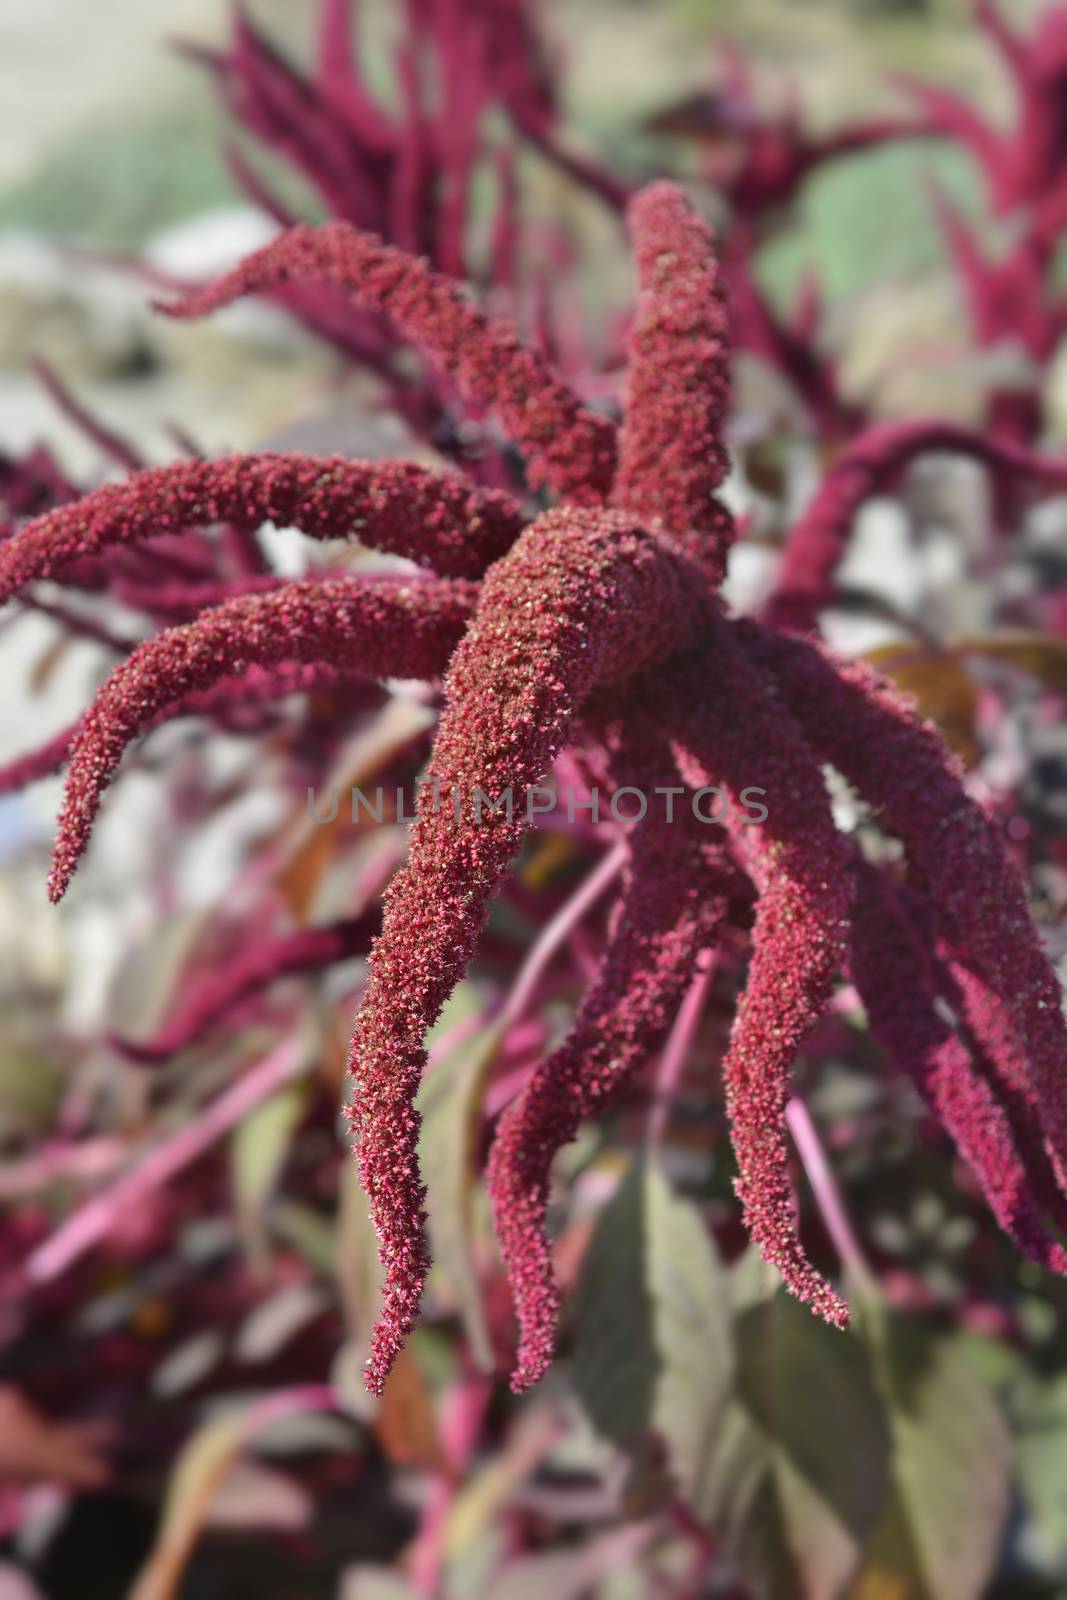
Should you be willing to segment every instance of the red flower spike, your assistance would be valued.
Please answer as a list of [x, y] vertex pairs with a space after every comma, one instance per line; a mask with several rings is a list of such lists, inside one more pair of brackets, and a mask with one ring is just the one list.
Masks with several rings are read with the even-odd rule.
[[295, 582], [274, 593], [237, 600], [144, 643], [108, 678], [79, 728], [72, 751], [63, 810], [59, 822], [49, 886], [51, 899], [60, 899], [87, 844], [101, 796], [127, 746], [167, 709], [252, 665], [273, 667], [289, 661], [326, 661], [369, 677], [434, 678], [441, 673], [471, 613], [472, 587], [461, 580], [421, 581], [410, 586], [337, 580], [331, 584]]
[[518, 506], [503, 492], [476, 489], [460, 478], [401, 461], [373, 463], [291, 454], [266, 453], [209, 461], [186, 461], [144, 471], [121, 483], [111, 483], [22, 527], [16, 539], [0, 545], [0, 604], [34, 580], [53, 575], [69, 563], [119, 544], [130, 544], [217, 521], [252, 530], [268, 521], [294, 527], [318, 539], [350, 539], [433, 566], [445, 576], [476, 576], [514, 542], [522, 526]]
[[[722, 784], [731, 802], [726, 819], [758, 892], [751, 961], [724, 1068], [732, 1140], [739, 1170], [736, 1186], [749, 1230], [765, 1259], [777, 1266], [787, 1287], [835, 1327], [848, 1324], [848, 1306], [808, 1262], [799, 1240], [789, 1176], [785, 1113], [791, 1065], [804, 1038], [825, 1009], [842, 957], [853, 886], [844, 841], [835, 826], [820, 770], [793, 723], [720, 623], [711, 630], [704, 650], [673, 679], [664, 674], [662, 703], [679, 709], [672, 716], [681, 775], [695, 786]], [[762, 825], [745, 826], [747, 789], [756, 789], [768, 815]]]
[[[1031, 1177], [1034, 1167], [1020, 1156], [1019, 1135], [998, 1095], [971, 1059], [964, 1041], [936, 1009], [936, 1000], [952, 990], [939, 973], [903, 894], [870, 867], [861, 866], [850, 965], [873, 1034], [894, 1064], [913, 1084], [953, 1140], [976, 1177], [998, 1224], [1028, 1258], [1053, 1271], [1067, 1273], [1067, 1251], [1049, 1234], [1042, 1217], [1044, 1197]], [[1047, 1176], [1045, 1189], [1057, 1193], [1038, 1134], [1036, 1155]]]
[[[540, 1063], [520, 1096], [506, 1109], [496, 1133], [486, 1174], [495, 1227], [513, 1295], [521, 1335], [511, 1387], [520, 1393], [541, 1379], [553, 1356], [560, 1299], [545, 1222], [551, 1165], [557, 1152], [574, 1138], [583, 1120], [608, 1106], [667, 1036], [701, 950], [711, 944], [726, 908], [725, 890], [734, 872], [726, 865], [721, 844], [680, 816], [674, 825], [651, 813], [633, 827], [627, 877], [616, 925], [597, 973], [562, 1044]], [[664, 786], [677, 785], [677, 775], [662, 751], [643, 761], [633, 776], [644, 794], [656, 775]]]
[[743, 647], [771, 672], [780, 695], [821, 759], [830, 762], [882, 816], [887, 827], [903, 842], [913, 879], [930, 899], [938, 924], [955, 958], [977, 972], [1013, 1020], [1020, 1059], [1027, 1061], [1030, 1086], [1062, 1187], [1067, 1171], [1067, 1099], [1062, 1091], [1067, 1039], [1060, 986], [1028, 914], [1023, 887], [985, 813], [965, 792], [958, 766], [933, 726], [920, 717], [910, 702], [862, 662], [839, 662], [814, 643], [778, 634], [751, 622], [738, 622], [734, 630]]
[[419, 1119], [413, 1105], [425, 1063], [423, 1037], [471, 957], [491, 895], [522, 838], [522, 820], [488, 810], [478, 798], [511, 792], [521, 809], [527, 787], [538, 783], [566, 742], [573, 720], [594, 688], [625, 679], [696, 631], [702, 614], [699, 574], [620, 512], [567, 509], [543, 514], [484, 579], [481, 602], [445, 679], [446, 704], [412, 832], [409, 863], [389, 887], [382, 936], [374, 949], [367, 993], [357, 1021], [350, 1063], [354, 1081], [352, 1112], [361, 1176], [369, 1197], [386, 1270], [383, 1309], [373, 1337], [366, 1383], [377, 1393], [416, 1318], [427, 1262], [417, 1150]]
[[260, 293], [288, 282], [325, 281], [345, 288], [362, 308], [384, 312], [411, 342], [445, 368], [468, 403], [498, 414], [507, 434], [524, 451], [532, 485], [544, 485], [574, 504], [603, 503], [609, 492], [614, 469], [615, 429], [609, 421], [584, 409], [567, 386], [541, 358], [523, 347], [507, 324], [492, 323], [470, 303], [459, 284], [371, 235], [338, 222], [316, 228], [296, 227], [248, 258], [229, 274], [161, 309], [177, 318], [202, 316], [250, 293]]
[[725, 298], [711, 233], [673, 184], [661, 181], [639, 192], [629, 207], [629, 221], [636, 254], [639, 288], [637, 313], [630, 339], [626, 413], [619, 435], [619, 463], [612, 498], [650, 528], [669, 537], [706, 562], [712, 582], [721, 581], [733, 528], [732, 518], [715, 493], [730, 469], [723, 433], [730, 395], [728, 320]]
[[1058, 1186], [1055, 1164], [1051, 1162], [1036, 1109], [1036, 1100], [1011, 1014], [984, 980], [958, 960], [951, 960], [943, 949], [939, 952], [949, 988], [947, 996], [957, 1020], [957, 1028], [999, 1102], [1010, 1124], [1018, 1156], [1029, 1179], [1030, 1188], [1041, 1211], [1062, 1232], [1067, 1233], [1067, 1198]]

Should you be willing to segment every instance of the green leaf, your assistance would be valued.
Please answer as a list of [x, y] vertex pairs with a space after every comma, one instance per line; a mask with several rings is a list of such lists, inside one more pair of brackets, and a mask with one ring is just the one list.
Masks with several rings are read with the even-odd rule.
[[304, 1091], [300, 1084], [292, 1084], [281, 1090], [251, 1111], [235, 1128], [230, 1145], [232, 1179], [239, 1228], [250, 1260], [264, 1264], [268, 1251], [265, 1223], [265, 1209], [284, 1168], [294, 1133], [301, 1118], [304, 1106]]
[[[472, 1204], [475, 1183], [477, 1142], [480, 1129], [485, 1078], [500, 1045], [500, 1030], [491, 1024], [449, 1051], [444, 1058], [432, 1066], [420, 1089], [417, 1105], [423, 1119], [418, 1153], [426, 1186], [430, 1237], [436, 1268], [441, 1271], [457, 1302], [476, 1365], [485, 1372], [492, 1371], [493, 1357], [485, 1318], [473, 1243]], [[461, 985], [437, 1028], [452, 1026], [479, 1005], [475, 991], [468, 985]]]
[[655, 1433], [663, 1443], [670, 1473], [683, 1497], [691, 1498], [701, 1483], [734, 1372], [727, 1279], [712, 1238], [695, 1207], [674, 1193], [657, 1168], [637, 1160], [600, 1216], [583, 1264], [575, 1301], [575, 1377], [579, 1394], [597, 1430], [624, 1449], [637, 1452]]
[[337, 1223], [334, 1217], [324, 1215], [312, 1207], [298, 1201], [286, 1199], [278, 1202], [272, 1216], [275, 1234], [294, 1248], [315, 1273], [329, 1280], [334, 1279], [337, 1262]]
[[1000, 1546], [1009, 1505], [1011, 1444], [999, 1407], [968, 1361], [959, 1341], [935, 1337], [917, 1324], [875, 1306], [867, 1319], [867, 1336], [888, 1411], [893, 1441], [891, 1497], [851, 1600], [978, 1600], [985, 1592]]
[[768, 1269], [749, 1264], [739, 1276], [742, 1306], [737, 1318], [738, 1377], [694, 1509], [712, 1527], [755, 1595], [772, 1600], [836, 1600], [858, 1564], [885, 1505], [888, 1491], [889, 1438], [885, 1415], [861, 1339], [832, 1330], [773, 1282], [768, 1296]]
[[1041, 1555], [1049, 1568], [1059, 1570], [1067, 1559], [1067, 1375], [1061, 1374], [1045, 1379], [1025, 1371], [1008, 1393], [1017, 1453], [1018, 1477], [1022, 1498], [1031, 1519]]

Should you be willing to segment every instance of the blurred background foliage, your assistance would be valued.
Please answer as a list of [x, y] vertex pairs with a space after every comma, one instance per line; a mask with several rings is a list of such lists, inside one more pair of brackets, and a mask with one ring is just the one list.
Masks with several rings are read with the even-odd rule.
[[[369, 839], [345, 821], [312, 831], [281, 774], [327, 751], [335, 778], [411, 783], [425, 755], [426, 707], [400, 697], [386, 719], [332, 745], [328, 710], [303, 734], [283, 725], [210, 761], [193, 733], [141, 755], [106, 817], [78, 904], [56, 917], [39, 893], [56, 786], [1, 806], [0, 938], [6, 1006], [0, 1029], [0, 1201], [6, 1205], [5, 1269], [46, 1245], [68, 1216], [88, 1216], [88, 1234], [0, 1321], [0, 1600], [166, 1599], [411, 1600], [411, 1596], [753, 1597], [757, 1600], [1054, 1600], [1067, 1590], [1067, 1289], [1018, 1257], [991, 1225], [974, 1185], [902, 1086], [887, 1079], [857, 1011], [835, 1015], [798, 1070], [877, 1286], [857, 1281], [858, 1328], [841, 1337], [795, 1306], [743, 1246], [717, 1084], [691, 1070], [673, 1111], [666, 1161], [647, 1158], [641, 1094], [565, 1154], [557, 1216], [561, 1269], [574, 1291], [562, 1360], [540, 1392], [515, 1404], [500, 1381], [509, 1323], [478, 1184], [486, 1085], [509, 1070], [478, 973], [454, 998], [438, 1037], [460, 1030], [423, 1092], [436, 1262], [428, 1313], [376, 1411], [357, 1387], [378, 1272], [364, 1204], [336, 1135], [346, 1036], [359, 974], [351, 964], [319, 986], [288, 978], [268, 1002], [152, 1069], [119, 1057], [112, 1035], [148, 1039], [174, 1015], [185, 987], [233, 961], [257, 914], [240, 866], [269, 856], [269, 886], [296, 926], [340, 913], [355, 874], [396, 863], [404, 838], [396, 818]], [[78, 479], [102, 475], [101, 448], [48, 398], [26, 360], [43, 353], [86, 402], [155, 460], [172, 456], [176, 422], [207, 450], [294, 438], [328, 447], [338, 429], [369, 455], [411, 446], [373, 407], [371, 386], [293, 324], [263, 313], [224, 332], [152, 325], [141, 267], [206, 273], [261, 237], [221, 155], [229, 127], [202, 72], [167, 41], [222, 42], [230, 19], [222, 2], [11, 0], [0, 11], [7, 139], [0, 155], [0, 451], [15, 455], [43, 439]], [[648, 122], [715, 78], [721, 34], [750, 52], [767, 106], [786, 107], [793, 84], [815, 130], [904, 106], [891, 74], [906, 71], [962, 90], [997, 121], [1012, 110], [1004, 74], [963, 4], [891, 0], [556, 0], [543, 15], [563, 61], [567, 128], [624, 175], [661, 165], [695, 175], [699, 144]], [[868, 575], [959, 647], [904, 655], [893, 627], [849, 635], [858, 649], [874, 642], [975, 768], [994, 754], [1034, 841], [1034, 889], [1055, 954], [1062, 957], [1064, 749], [1047, 698], [1064, 690], [1063, 639], [993, 652], [983, 634], [1033, 581], [1056, 586], [1067, 558], [1062, 500], [999, 562], [971, 561], [990, 508], [971, 480], [946, 468], [882, 508]], [[918, 140], [854, 154], [815, 173], [757, 263], [776, 306], [786, 306], [811, 268], [847, 327], [846, 364], [862, 380], [905, 325], [956, 331], [962, 315], [928, 199], [931, 174], [991, 239], [973, 165], [955, 149]], [[33, 688], [4, 700], [3, 755], [22, 751], [83, 704], [104, 659], [93, 640], [57, 643], [44, 618], [28, 617], [5, 643], [4, 678]], [[531, 207], [563, 215], [574, 238], [582, 301], [600, 325], [630, 290], [613, 224], [535, 156], [525, 157]], [[524, 855], [519, 893], [492, 925], [513, 966], [582, 882], [582, 851], [552, 835]], [[774, 545], [800, 497], [790, 450], [745, 462]], [[255, 0], [248, 10], [297, 61], [309, 60], [314, 16], [304, 0]], [[364, 0], [364, 75], [388, 104], [397, 7]], [[692, 1053], [718, 1060], [736, 996], [736, 972], [718, 976]], [[304, 215], [322, 206], [278, 158], [259, 149], [256, 168]], [[530, 1018], [536, 1049], [556, 1036], [577, 994], [572, 977]], [[990, 673], [1010, 677], [1011, 740], [989, 714]], [[915, 551], [899, 529], [915, 522], [948, 538]], [[802, 487], [830, 446], [798, 448]], [[48, 1164], [73, 1136], [79, 1163], [55, 1174]], [[582, 932], [586, 958], [604, 931], [600, 908]], [[1037, 6], [1003, 5], [1013, 24], [1030, 26]], [[1062, 436], [1053, 381], [1048, 437]], [[907, 395], [942, 394], [922, 374]]]

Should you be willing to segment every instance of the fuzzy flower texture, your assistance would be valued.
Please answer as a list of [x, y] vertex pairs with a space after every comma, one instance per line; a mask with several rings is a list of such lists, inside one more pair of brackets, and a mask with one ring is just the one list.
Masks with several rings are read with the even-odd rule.
[[[730, 357], [726, 306], [712, 236], [676, 186], [658, 181], [629, 204], [639, 291], [621, 425], [587, 410], [546, 362], [477, 310], [457, 283], [347, 222], [291, 229], [219, 281], [168, 308], [185, 319], [288, 284], [323, 282], [384, 317], [442, 371], [476, 414], [493, 416], [525, 458], [528, 485], [550, 506], [531, 515], [511, 496], [409, 463], [258, 455], [145, 470], [27, 524], [0, 547], [0, 599], [110, 548], [219, 523], [252, 532], [266, 520], [400, 554], [427, 570], [410, 578], [339, 573], [218, 596], [196, 617], [139, 645], [113, 673], [69, 741], [69, 772], [50, 885], [58, 899], [86, 846], [103, 791], [130, 742], [164, 719], [255, 679], [259, 695], [288, 692], [296, 673], [322, 671], [334, 684], [397, 677], [442, 682], [442, 716], [411, 837], [407, 864], [390, 883], [351, 1049], [351, 1127], [385, 1267], [384, 1298], [367, 1365], [367, 1386], [378, 1393], [417, 1316], [428, 1262], [415, 1099], [426, 1063], [424, 1037], [474, 953], [491, 898], [522, 843], [520, 818], [478, 807], [475, 796], [536, 784], [568, 749], [626, 785], [763, 789], [767, 821], [743, 827], [735, 804], [721, 830], [649, 814], [629, 829], [627, 865], [608, 943], [570, 1031], [499, 1118], [487, 1178], [519, 1325], [516, 1389], [539, 1380], [552, 1356], [559, 1303], [545, 1218], [553, 1157], [664, 1042], [699, 961], [721, 935], [743, 873], [756, 892], [748, 974], [723, 1068], [740, 1198], [750, 1235], [795, 1294], [835, 1326], [847, 1323], [848, 1305], [806, 1256], [798, 1228], [785, 1115], [792, 1060], [844, 974], [860, 989], [873, 1031], [956, 1141], [1001, 1225], [1032, 1260], [1062, 1271], [1067, 1220], [1067, 1039], [1058, 983], [1029, 917], [1023, 886], [936, 731], [865, 664], [836, 659], [813, 638], [728, 614], [717, 596], [734, 528], [718, 491], [729, 465], [724, 440]], [[871, 866], [834, 823], [823, 768], [842, 774], [903, 848], [903, 870]]]

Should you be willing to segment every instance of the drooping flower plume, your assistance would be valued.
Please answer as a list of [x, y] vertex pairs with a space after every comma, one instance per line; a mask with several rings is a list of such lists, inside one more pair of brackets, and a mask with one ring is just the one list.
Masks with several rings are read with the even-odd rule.
[[494, 1207], [522, 1335], [515, 1384], [535, 1381], [551, 1356], [558, 1303], [544, 1218], [551, 1157], [585, 1117], [622, 1089], [663, 1037], [698, 956], [724, 925], [739, 873], [756, 888], [751, 959], [724, 1071], [744, 1219], [793, 1292], [838, 1326], [848, 1319], [844, 1298], [806, 1256], [791, 1181], [785, 1111], [792, 1060], [847, 965], [855, 858], [835, 825], [820, 762], [836, 766], [904, 845], [911, 891], [929, 914], [957, 975], [972, 974], [977, 997], [1005, 1007], [1007, 1034], [982, 1038], [991, 1063], [984, 1089], [996, 1148], [975, 1135], [976, 1097], [961, 1106], [932, 1067], [930, 1099], [984, 1182], [996, 1213], [1032, 1254], [1059, 1266], [1029, 1170], [1012, 1156], [1021, 1113], [1061, 1185], [1067, 1170], [1067, 1111], [1061, 1085], [1067, 1042], [1056, 979], [1030, 923], [1020, 882], [935, 731], [872, 672], [766, 626], [729, 620], [716, 593], [734, 532], [717, 493], [728, 464], [722, 434], [729, 382], [729, 331], [712, 237], [677, 188], [662, 182], [638, 194], [629, 211], [640, 283], [623, 426], [585, 410], [560, 376], [426, 264], [344, 224], [294, 229], [215, 284], [169, 309], [186, 318], [285, 283], [322, 280], [393, 321], [479, 411], [490, 414], [524, 453], [528, 481], [555, 501], [527, 522], [514, 503], [415, 468], [254, 456], [143, 473], [29, 525], [0, 552], [0, 593], [8, 595], [78, 556], [219, 518], [246, 527], [277, 516], [317, 537], [356, 536], [433, 568], [438, 577], [321, 577], [233, 598], [137, 648], [106, 683], [76, 734], [51, 883], [60, 895], [86, 845], [102, 791], [128, 745], [171, 707], [249, 671], [318, 663], [353, 674], [441, 679], [444, 707], [419, 797], [407, 864], [390, 883], [351, 1050], [351, 1123], [385, 1270], [383, 1307], [373, 1339], [366, 1381], [378, 1393], [417, 1316], [428, 1261], [415, 1099], [426, 1063], [425, 1035], [474, 953], [491, 900], [523, 840], [522, 797], [566, 751], [606, 768], [654, 802], [657, 787], [683, 795], [715, 785], [736, 801], [757, 790], [767, 815], [753, 823], [734, 805], [724, 831], [677, 817], [635, 824], [618, 916], [602, 962], [568, 1036], [502, 1116], [489, 1166]]

